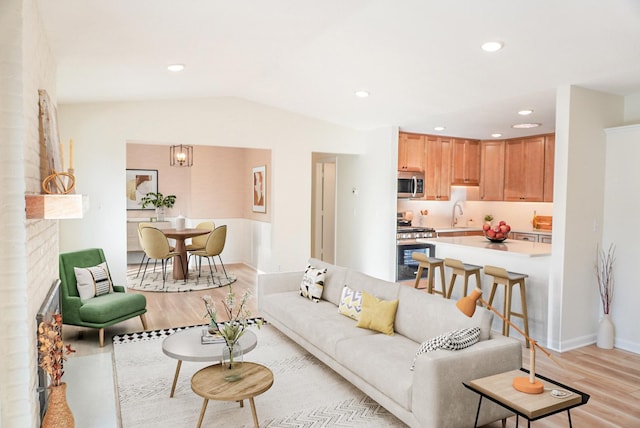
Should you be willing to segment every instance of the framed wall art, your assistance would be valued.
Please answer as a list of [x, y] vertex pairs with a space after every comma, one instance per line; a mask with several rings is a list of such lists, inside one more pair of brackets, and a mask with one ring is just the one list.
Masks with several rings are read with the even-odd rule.
[[253, 192], [253, 212], [266, 213], [266, 195], [267, 191], [266, 172], [266, 166], [261, 166], [252, 168]]
[[126, 188], [127, 210], [153, 210], [156, 208], [152, 205], [142, 209], [141, 199], [149, 192], [158, 193], [158, 170], [134, 169], [126, 169]]

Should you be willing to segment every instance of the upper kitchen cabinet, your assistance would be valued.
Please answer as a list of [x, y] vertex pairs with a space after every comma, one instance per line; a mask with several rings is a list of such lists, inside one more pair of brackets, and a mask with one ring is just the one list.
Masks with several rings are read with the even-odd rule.
[[481, 165], [479, 194], [482, 201], [502, 201], [504, 197], [504, 181], [505, 149], [505, 141], [499, 141], [494, 140], [490, 141], [481, 141], [480, 150]]
[[544, 188], [543, 192], [544, 196], [544, 202], [553, 202], [554, 173], [554, 165], [555, 143], [555, 134], [545, 135], [545, 155], [544, 178]]
[[425, 136], [418, 134], [399, 132], [398, 155], [398, 171], [424, 171], [425, 147]]
[[451, 185], [465, 185], [474, 186], [479, 185], [480, 177], [480, 142], [477, 140], [459, 139], [457, 138], [452, 140], [452, 156]]
[[545, 136], [538, 136], [506, 141], [505, 152], [504, 201], [525, 201], [532, 202], [544, 200], [545, 143]]
[[442, 201], [451, 199], [450, 198], [452, 138], [440, 137], [426, 135], [426, 144], [425, 194], [426, 200], [431, 200]]

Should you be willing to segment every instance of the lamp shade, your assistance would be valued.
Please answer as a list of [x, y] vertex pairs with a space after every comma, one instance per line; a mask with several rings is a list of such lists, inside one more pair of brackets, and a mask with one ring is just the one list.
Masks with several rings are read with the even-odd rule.
[[477, 308], [477, 303], [478, 299], [482, 296], [482, 291], [476, 287], [469, 295], [462, 298], [456, 303], [456, 305], [460, 311], [468, 317], [472, 317], [475, 312], [476, 306]]

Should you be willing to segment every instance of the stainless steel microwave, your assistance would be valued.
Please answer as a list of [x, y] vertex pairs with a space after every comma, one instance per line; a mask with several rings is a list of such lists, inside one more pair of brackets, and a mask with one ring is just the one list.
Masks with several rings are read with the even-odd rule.
[[424, 197], [424, 189], [425, 183], [424, 174], [421, 172], [416, 172], [398, 171], [397, 188], [397, 192], [398, 198], [420, 198]]

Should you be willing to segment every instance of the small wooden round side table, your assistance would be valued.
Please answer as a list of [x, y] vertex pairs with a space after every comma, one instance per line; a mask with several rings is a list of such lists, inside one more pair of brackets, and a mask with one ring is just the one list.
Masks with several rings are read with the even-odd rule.
[[204, 398], [203, 406], [201, 410], [197, 427], [200, 428], [202, 423], [208, 402], [211, 399], [221, 401], [239, 401], [242, 408], [242, 400], [247, 399], [249, 400], [255, 427], [259, 428], [258, 420], [254, 401], [254, 397], [266, 391], [272, 386], [274, 379], [272, 371], [266, 367], [256, 363], [248, 362], [243, 362], [241, 368], [242, 378], [234, 382], [229, 382], [224, 379], [227, 369], [218, 364], [206, 367], [200, 370], [193, 375], [191, 382], [192, 390], [198, 395]]

